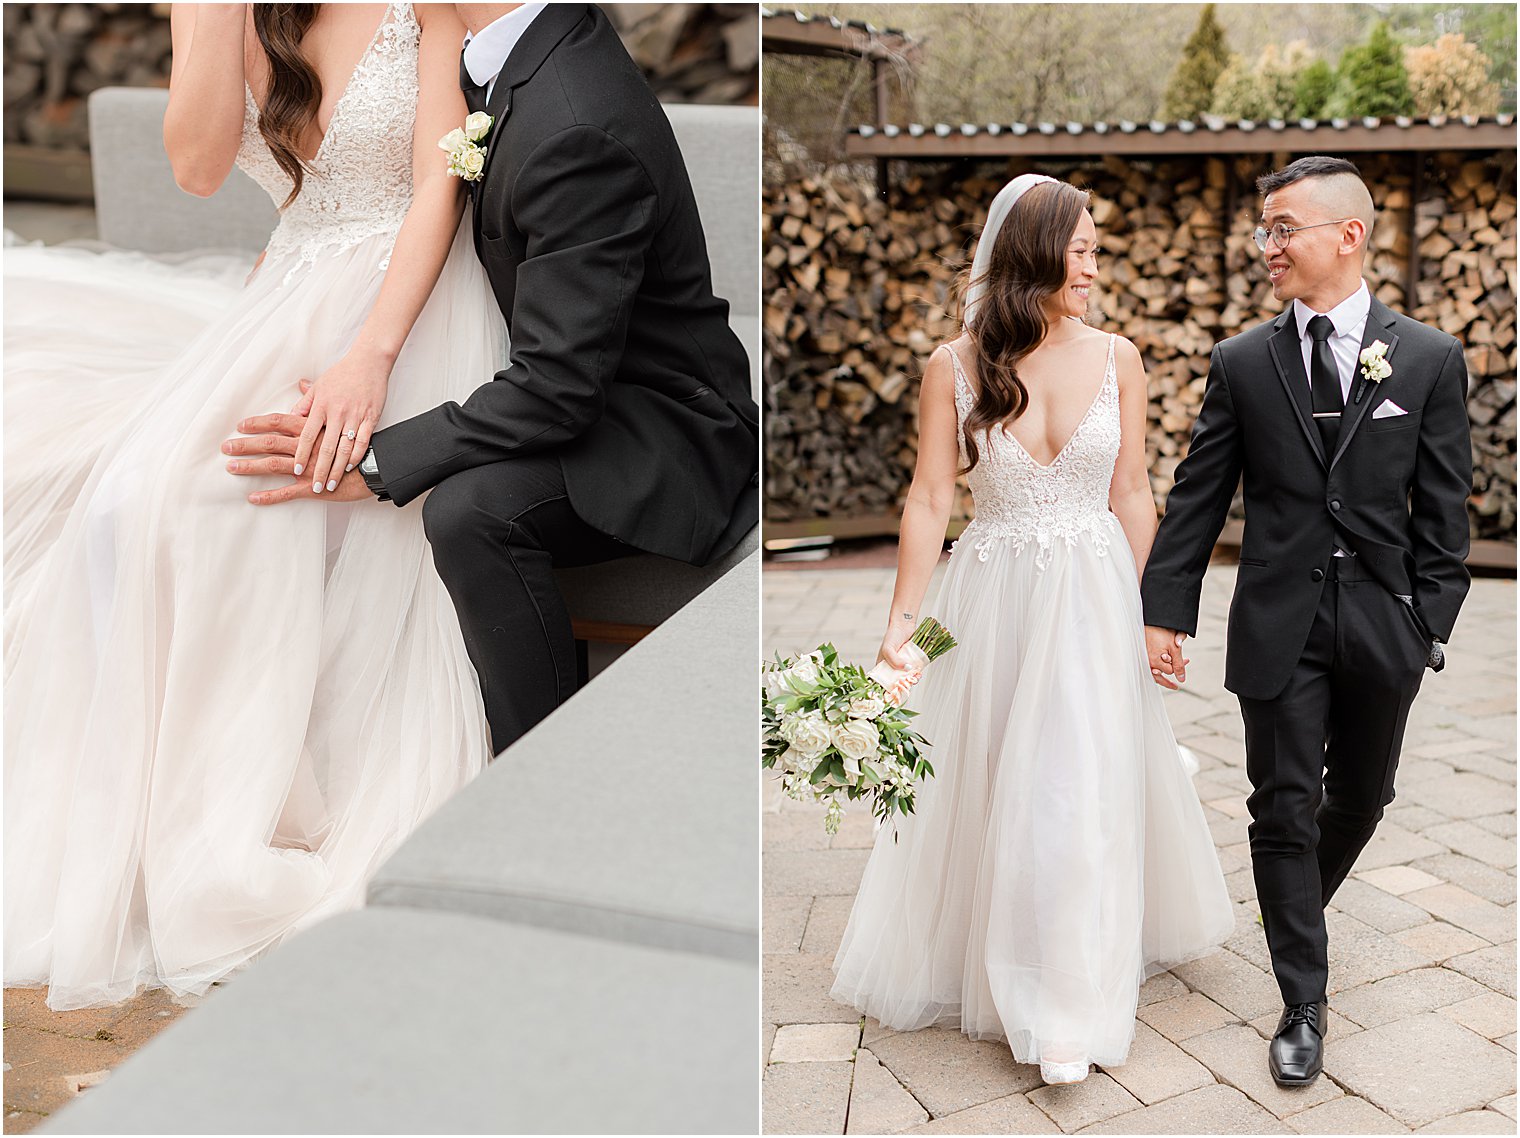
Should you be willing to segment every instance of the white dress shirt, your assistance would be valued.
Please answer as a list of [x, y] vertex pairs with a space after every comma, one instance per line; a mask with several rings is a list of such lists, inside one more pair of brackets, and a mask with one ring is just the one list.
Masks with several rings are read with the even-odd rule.
[[[1355, 292], [1326, 313], [1317, 313], [1295, 297], [1294, 314], [1300, 338], [1305, 374], [1309, 376], [1312, 390], [1312, 358], [1313, 338], [1307, 331], [1308, 324], [1315, 315], [1326, 315], [1335, 328], [1328, 340], [1336, 363], [1344, 405], [1349, 408], [1351, 404], [1351, 386], [1356, 374], [1362, 338], [1370, 309], [1370, 293], [1364, 280]], [[1334, 551], [1336, 557], [1350, 556], [1338, 544]]]
[[490, 98], [496, 77], [503, 68], [512, 50], [535, 18], [548, 5], [542, 1], [523, 4], [494, 21], [474, 36], [467, 32], [464, 43], [464, 64], [473, 82], [486, 86], [486, 98]]
[[1311, 362], [1313, 341], [1307, 330], [1308, 323], [1316, 315], [1325, 315], [1331, 320], [1334, 330], [1328, 341], [1336, 362], [1344, 403], [1350, 406], [1352, 382], [1356, 376], [1361, 343], [1370, 309], [1371, 296], [1366, 283], [1362, 280], [1359, 289], [1326, 313], [1317, 313], [1298, 299], [1294, 299], [1294, 315], [1300, 337], [1305, 376], [1309, 376], [1312, 390]]

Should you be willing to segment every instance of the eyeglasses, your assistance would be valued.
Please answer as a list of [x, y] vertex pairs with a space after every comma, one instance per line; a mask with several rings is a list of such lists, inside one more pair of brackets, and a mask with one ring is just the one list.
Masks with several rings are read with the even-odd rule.
[[1278, 223], [1268, 229], [1258, 226], [1253, 233], [1253, 239], [1259, 250], [1265, 252], [1269, 239], [1276, 242], [1279, 248], [1285, 250], [1288, 246], [1292, 235], [1301, 230], [1336, 224], [1342, 224], [1354, 219], [1341, 219], [1308, 225], [1293, 227]]

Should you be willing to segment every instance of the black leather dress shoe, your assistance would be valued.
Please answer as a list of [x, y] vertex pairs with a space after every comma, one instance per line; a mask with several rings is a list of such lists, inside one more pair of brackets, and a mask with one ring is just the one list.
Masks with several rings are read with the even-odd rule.
[[1302, 1086], [1312, 1084], [1321, 1073], [1323, 1066], [1323, 1036], [1327, 1019], [1327, 1004], [1322, 1002], [1288, 1005], [1283, 1012], [1269, 1047], [1269, 1069], [1276, 1083], [1281, 1086]]

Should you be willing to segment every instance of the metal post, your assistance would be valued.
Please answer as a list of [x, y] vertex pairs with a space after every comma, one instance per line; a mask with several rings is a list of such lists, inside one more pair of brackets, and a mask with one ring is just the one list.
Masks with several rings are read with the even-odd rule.
[[[872, 62], [873, 84], [875, 108], [875, 119], [878, 130], [887, 124], [889, 108], [887, 83], [888, 79], [886, 61], [876, 57]], [[879, 157], [876, 161], [876, 175], [878, 194], [882, 199], [890, 204], [890, 170], [888, 160]]]
[[1410, 150], [1409, 156], [1411, 167], [1410, 192], [1410, 205], [1407, 224], [1408, 244], [1405, 285], [1405, 314], [1412, 316], [1418, 306], [1418, 284], [1420, 272], [1420, 262], [1418, 246], [1418, 208], [1423, 187], [1424, 153]]

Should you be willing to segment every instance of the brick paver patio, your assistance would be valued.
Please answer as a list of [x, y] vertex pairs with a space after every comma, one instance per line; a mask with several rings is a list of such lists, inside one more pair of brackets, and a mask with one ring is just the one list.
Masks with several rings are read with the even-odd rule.
[[[1199, 639], [1192, 641], [1188, 686], [1165, 701], [1177, 736], [1197, 753], [1203, 766], [1195, 780], [1237, 910], [1236, 933], [1221, 951], [1148, 981], [1142, 990], [1135, 1043], [1124, 1067], [1095, 1073], [1077, 1087], [1043, 1088], [1036, 1067], [1016, 1064], [1003, 1043], [974, 1043], [952, 1029], [896, 1034], [829, 998], [830, 967], [873, 836], [868, 811], [850, 811], [837, 837], [827, 839], [819, 810], [786, 800], [769, 778], [764, 793], [764, 1129], [771, 1133], [1312, 1133], [1317, 1134], [1516, 1133], [1515, 880], [1515, 582], [1475, 580], [1441, 675], [1428, 675], [1411, 717], [1393, 805], [1329, 912], [1331, 1017], [1325, 1076], [1306, 1090], [1278, 1089], [1266, 1071], [1266, 1044], [1281, 1006], [1256, 913], [1247, 842], [1242, 732], [1235, 699], [1222, 689], [1223, 632], [1235, 570], [1216, 564], [1206, 579]], [[767, 570], [764, 586], [764, 651], [787, 654], [831, 639], [848, 659], [872, 660], [891, 595], [890, 568]]]

